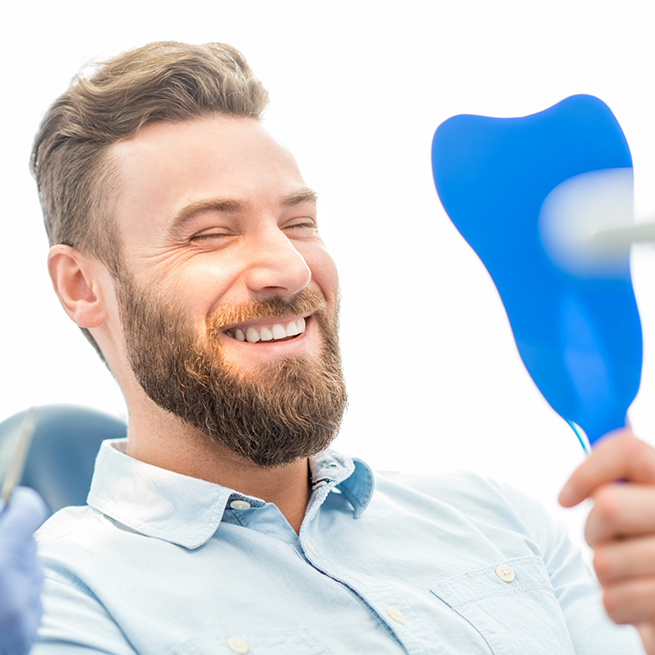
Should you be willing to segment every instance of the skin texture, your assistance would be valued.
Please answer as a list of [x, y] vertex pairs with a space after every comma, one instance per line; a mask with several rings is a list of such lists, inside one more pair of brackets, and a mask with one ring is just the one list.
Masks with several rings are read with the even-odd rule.
[[[161, 301], [174, 300], [176, 309], [184, 312], [189, 331], [200, 341], [208, 339], [207, 319], [217, 307], [237, 306], [272, 297], [289, 299], [305, 288], [323, 295], [330, 313], [336, 312], [338, 289], [337, 271], [318, 234], [315, 202], [308, 190], [291, 155], [272, 139], [257, 120], [214, 116], [190, 122], [152, 124], [131, 138], [113, 145], [110, 153], [118, 168], [121, 185], [114, 212], [121, 240], [123, 261], [136, 285], [155, 293]], [[62, 244], [51, 248], [48, 267], [57, 294], [66, 312], [78, 326], [91, 330], [125, 396], [128, 409], [128, 454], [147, 463], [230, 487], [276, 504], [296, 531], [300, 528], [309, 495], [306, 457], [276, 468], [262, 468], [209, 439], [202, 433], [159, 407], [145, 394], [131, 370], [126, 352], [115, 282], [105, 266], [92, 257]], [[220, 333], [216, 335], [226, 361], [245, 376], [258, 374], [265, 364], [283, 358], [314, 356], [321, 351], [322, 337], [316, 321], [309, 320], [303, 337], [280, 343], [245, 344]]]
[[[215, 116], [191, 122], [149, 125], [132, 138], [113, 145], [111, 154], [119, 168], [121, 192], [116, 199], [115, 216], [121, 237], [123, 260], [135, 284], [154, 293], [160, 301], [174, 300], [176, 309], [184, 312], [188, 328], [200, 341], [207, 339], [207, 320], [217, 308], [237, 306], [272, 297], [289, 299], [305, 288], [320, 293], [332, 314], [336, 311], [338, 288], [336, 269], [317, 232], [316, 208], [292, 157], [265, 132], [257, 120]], [[124, 393], [129, 411], [129, 454], [147, 463], [227, 486], [276, 504], [297, 533], [303, 518], [309, 494], [306, 458], [273, 468], [263, 468], [208, 439], [205, 435], [159, 407], [146, 395], [131, 371], [126, 351], [115, 282], [106, 267], [92, 257], [62, 244], [52, 247], [48, 263], [53, 286], [66, 312], [76, 324], [92, 331]], [[595, 552], [594, 564], [603, 588], [605, 607], [615, 622], [637, 624], [649, 654], [655, 655], [655, 451], [627, 431], [607, 437], [576, 471], [562, 491], [559, 501], [568, 508], [590, 497], [596, 502], [587, 522], [586, 537]], [[316, 322], [309, 321], [304, 337], [281, 343], [248, 344], [217, 334], [225, 360], [244, 375], [257, 375], [266, 361], [318, 354], [323, 342]]]
[[604, 593], [603, 600], [608, 615], [619, 624], [632, 623], [638, 628], [648, 655], [655, 655], [655, 449], [635, 438], [630, 429], [610, 433], [597, 445], [591, 454], [576, 470], [561, 491], [559, 501], [564, 507], [572, 507], [587, 498], [595, 501], [585, 526], [585, 537], [594, 552], [593, 564]]

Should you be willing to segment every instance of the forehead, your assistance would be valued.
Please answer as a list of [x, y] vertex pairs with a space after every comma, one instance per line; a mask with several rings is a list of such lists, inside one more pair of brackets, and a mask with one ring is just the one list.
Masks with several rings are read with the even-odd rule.
[[143, 233], [159, 229], [187, 205], [218, 199], [235, 201], [252, 206], [274, 206], [305, 187], [292, 155], [276, 142], [256, 119], [212, 116], [184, 123], [159, 123], [147, 126], [132, 138], [113, 144], [108, 153], [117, 171], [119, 191], [116, 202], [117, 219], [122, 233]]

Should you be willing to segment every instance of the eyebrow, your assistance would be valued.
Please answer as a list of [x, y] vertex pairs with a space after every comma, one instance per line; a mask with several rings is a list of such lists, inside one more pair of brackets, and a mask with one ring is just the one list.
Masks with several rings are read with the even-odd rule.
[[[205, 212], [230, 213], [236, 213], [247, 207], [248, 202], [234, 199], [223, 199], [217, 198], [194, 202], [187, 205], [178, 211], [172, 218], [169, 223], [168, 230], [173, 233], [178, 232], [190, 221], [197, 215]], [[283, 198], [280, 204], [282, 208], [290, 208], [306, 202], [316, 204], [317, 200], [317, 196], [316, 192], [308, 188], [303, 188], [292, 193]]]

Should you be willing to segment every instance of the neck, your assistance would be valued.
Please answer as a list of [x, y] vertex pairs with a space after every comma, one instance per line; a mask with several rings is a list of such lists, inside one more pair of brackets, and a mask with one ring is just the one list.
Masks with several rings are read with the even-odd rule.
[[305, 513], [311, 489], [308, 477], [308, 463], [304, 457], [287, 465], [273, 468], [262, 468], [229, 450], [213, 442], [202, 433], [157, 407], [153, 403], [151, 407], [131, 408], [129, 422], [127, 455], [155, 466], [224, 486], [276, 505], [293, 529], [298, 533]]

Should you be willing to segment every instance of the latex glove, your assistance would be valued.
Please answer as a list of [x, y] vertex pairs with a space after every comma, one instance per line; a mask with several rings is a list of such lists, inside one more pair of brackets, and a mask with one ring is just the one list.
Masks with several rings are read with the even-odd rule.
[[585, 526], [585, 539], [594, 551], [593, 565], [603, 590], [603, 601], [608, 615], [617, 623], [633, 623], [639, 631], [648, 655], [655, 655], [655, 449], [634, 437], [630, 429], [613, 432], [602, 440], [590, 455], [575, 471], [562, 490], [559, 500], [563, 506], [570, 507], [589, 497], [595, 502]]
[[36, 558], [36, 544], [32, 535], [45, 519], [47, 515], [47, 510], [40, 496], [32, 489], [18, 486], [12, 493], [9, 501], [0, 515], [0, 654], [5, 655], [25, 655], [30, 649], [35, 637], [42, 611], [40, 597], [43, 581], [43, 574]]

